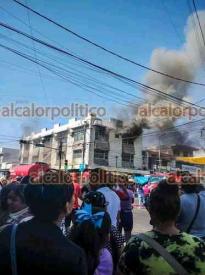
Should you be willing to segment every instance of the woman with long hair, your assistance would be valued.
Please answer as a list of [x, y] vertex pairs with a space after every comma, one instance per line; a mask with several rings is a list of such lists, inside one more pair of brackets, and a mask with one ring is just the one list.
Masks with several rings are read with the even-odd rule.
[[113, 266], [112, 257], [108, 250], [105, 246], [108, 240], [111, 226], [111, 220], [108, 213], [101, 209], [92, 207], [92, 205], [85, 203], [83, 207], [75, 212], [74, 224], [71, 230], [70, 237], [71, 240], [82, 248], [85, 252], [87, 260], [88, 272], [89, 275], [104, 275], [112, 275], [113, 270]]

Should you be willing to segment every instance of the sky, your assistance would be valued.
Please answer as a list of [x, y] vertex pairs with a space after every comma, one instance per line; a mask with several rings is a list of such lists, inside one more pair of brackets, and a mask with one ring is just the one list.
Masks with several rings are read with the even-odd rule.
[[[135, 0], [106, 0], [102, 1], [80, 0], [21, 0], [21, 2], [30, 6], [41, 13], [69, 28], [75, 32], [111, 50], [148, 67], [152, 51], [157, 48], [178, 49], [184, 44], [184, 30], [188, 16], [191, 14], [190, 8], [191, 0]], [[102, 107], [106, 109], [105, 118], [114, 117], [127, 113], [126, 101], [137, 101], [134, 96], [145, 97], [136, 87], [130, 87], [106, 75], [94, 72], [70, 58], [10, 31], [0, 27], [0, 43], [7, 46], [32, 56], [35, 60], [39, 58], [58, 66], [63, 65], [71, 75], [75, 69], [81, 74], [85, 74], [107, 84], [123, 90], [134, 95], [132, 97], [118, 92], [117, 99], [113, 102], [110, 96], [117, 96], [107, 90], [102, 94], [97, 91], [98, 96], [86, 90], [76, 86], [44, 69], [38, 65], [24, 59], [0, 47], [0, 109], [13, 103], [17, 106], [29, 106], [33, 103], [39, 106], [65, 107], [74, 104], [88, 104], [92, 106]], [[0, 0], [0, 21], [8, 24], [20, 30], [73, 53], [103, 67], [124, 75], [137, 81], [143, 82], [146, 71], [102, 51], [26, 10], [11, 0]], [[66, 123], [68, 118], [59, 117], [53, 120], [46, 118], [5, 118], [0, 118], [1, 128], [0, 145], [14, 147], [18, 146], [17, 140], [21, 137], [25, 130], [36, 131], [41, 128], [49, 128], [56, 123]], [[205, 1], [197, 0], [197, 10], [205, 10]], [[203, 94], [198, 94], [196, 100], [203, 98]]]

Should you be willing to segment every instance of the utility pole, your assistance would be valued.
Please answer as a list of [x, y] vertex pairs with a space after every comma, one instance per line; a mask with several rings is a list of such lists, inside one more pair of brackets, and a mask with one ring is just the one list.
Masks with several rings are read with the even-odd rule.
[[[84, 168], [85, 164], [85, 157], [86, 141], [86, 129], [87, 123], [85, 120], [83, 130], [83, 143], [82, 148], [83, 146], [82, 151], [82, 165]], [[80, 184], [82, 187], [83, 179], [83, 171], [81, 171]]]
[[59, 170], [61, 170], [62, 158], [63, 153], [62, 149], [62, 145], [63, 145], [62, 139], [61, 138], [59, 145], [58, 151], [59, 159]]
[[86, 124], [85, 122], [84, 127], [83, 134], [84, 132], [83, 139], [83, 143], [82, 158], [82, 163], [84, 166], [85, 160], [85, 150], [86, 136]]
[[115, 156], [116, 160], [116, 169], [118, 165], [118, 156]]
[[158, 167], [159, 173], [161, 170], [161, 146], [160, 137], [161, 137], [159, 134], [159, 149], [158, 154], [159, 152], [158, 156], [159, 158], [159, 163]]
[[149, 170], [149, 151], [147, 149], [146, 156], [146, 170]]

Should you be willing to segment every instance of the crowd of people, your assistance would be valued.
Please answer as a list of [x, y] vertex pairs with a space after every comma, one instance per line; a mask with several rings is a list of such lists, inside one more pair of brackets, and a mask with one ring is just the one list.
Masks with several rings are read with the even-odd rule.
[[[51, 274], [75, 274], [106, 275], [119, 274], [123, 275], [132, 274], [205, 274], [205, 222], [204, 218], [205, 212], [205, 192], [203, 186], [197, 185], [187, 185], [171, 184], [166, 180], [161, 181], [146, 199], [146, 208], [150, 216], [150, 223], [153, 227], [151, 231], [132, 236], [134, 192], [124, 183], [112, 185], [105, 183], [94, 185], [81, 186], [77, 177], [70, 178], [58, 176], [57, 172], [52, 171], [49, 176], [45, 175], [34, 182], [27, 184], [16, 182], [3, 185], [0, 194], [0, 274]], [[142, 191], [138, 187], [139, 200], [143, 200], [140, 196]]]

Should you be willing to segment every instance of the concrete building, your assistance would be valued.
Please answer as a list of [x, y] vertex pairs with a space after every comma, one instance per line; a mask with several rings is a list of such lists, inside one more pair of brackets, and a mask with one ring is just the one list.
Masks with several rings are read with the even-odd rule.
[[63, 167], [66, 159], [68, 164], [68, 169], [78, 169], [80, 164], [85, 164], [87, 168], [92, 169], [100, 167], [113, 167], [131, 169], [141, 169], [142, 165], [142, 135], [130, 137], [124, 134], [124, 126], [122, 121], [113, 119], [106, 121], [98, 118], [94, 115], [91, 115], [83, 120], [72, 119], [65, 125], [56, 124], [52, 129], [43, 129], [38, 133], [33, 133], [29, 136], [28, 136], [23, 139], [29, 143], [27, 144], [21, 144], [21, 163], [45, 162], [51, 165], [52, 168], [59, 168], [59, 146], [62, 146], [62, 169]]
[[169, 170], [175, 168], [182, 168], [181, 163], [182, 162], [176, 161], [177, 156], [178, 157], [193, 157], [194, 153], [198, 149], [194, 147], [189, 145], [184, 145], [174, 144], [172, 145], [161, 145], [160, 148], [158, 147], [147, 148], [146, 150], [143, 150], [143, 165], [145, 168], [150, 170], [159, 169]]
[[0, 150], [0, 176], [1, 176], [7, 173], [8, 170], [12, 167], [18, 164], [19, 162], [19, 149], [8, 148], [6, 147], [1, 147]]

